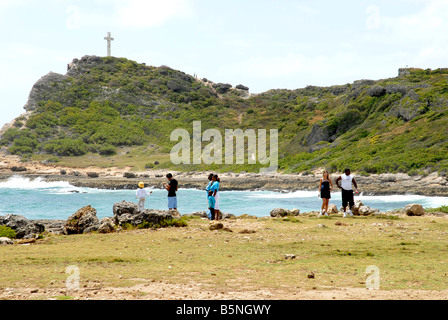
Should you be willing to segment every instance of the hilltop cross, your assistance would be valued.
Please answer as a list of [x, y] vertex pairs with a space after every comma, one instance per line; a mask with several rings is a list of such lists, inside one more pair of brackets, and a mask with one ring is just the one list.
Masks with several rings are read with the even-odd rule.
[[110, 57], [111, 57], [111, 42], [114, 41], [114, 38], [111, 37], [111, 32], [108, 32], [107, 38], [106, 36], [104, 39], [105, 41], [106, 39], [108, 43], [107, 50], [107, 56]]

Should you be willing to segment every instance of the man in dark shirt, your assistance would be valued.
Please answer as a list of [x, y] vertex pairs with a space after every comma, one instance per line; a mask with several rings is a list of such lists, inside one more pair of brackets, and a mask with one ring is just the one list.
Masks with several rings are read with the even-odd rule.
[[169, 184], [164, 183], [163, 185], [166, 190], [168, 191], [168, 209], [171, 210], [177, 210], [177, 197], [176, 193], [178, 190], [178, 181], [174, 179], [172, 174], [170, 173], [165, 176], [169, 180]]

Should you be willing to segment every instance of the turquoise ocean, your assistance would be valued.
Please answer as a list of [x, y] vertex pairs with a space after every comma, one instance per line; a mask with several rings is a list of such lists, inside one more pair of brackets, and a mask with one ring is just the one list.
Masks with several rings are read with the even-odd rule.
[[[97, 216], [100, 218], [113, 216], [113, 203], [124, 201], [136, 202], [134, 190], [105, 190], [72, 186], [67, 182], [47, 182], [40, 178], [33, 179], [17, 176], [0, 183], [0, 216], [11, 214], [22, 215], [29, 219], [44, 219], [65, 220], [79, 209], [89, 204], [97, 210]], [[271, 210], [276, 208], [293, 209], [300, 209], [302, 213], [319, 210], [322, 203], [316, 191], [277, 192], [269, 191], [221, 191], [220, 196], [220, 205], [221, 211], [237, 215], [247, 214], [259, 217], [269, 216]], [[400, 209], [411, 203], [418, 203], [427, 208], [448, 205], [448, 197], [429, 197], [413, 195], [367, 196], [362, 194], [356, 197], [366, 205], [384, 212], [396, 209]], [[207, 204], [205, 191], [192, 189], [180, 189], [178, 193], [178, 209], [181, 214], [185, 214], [206, 210]], [[145, 209], [167, 209], [167, 191], [159, 189], [146, 189], [154, 192], [146, 201]], [[333, 192], [330, 204], [334, 204], [339, 208], [341, 204], [341, 192]]]

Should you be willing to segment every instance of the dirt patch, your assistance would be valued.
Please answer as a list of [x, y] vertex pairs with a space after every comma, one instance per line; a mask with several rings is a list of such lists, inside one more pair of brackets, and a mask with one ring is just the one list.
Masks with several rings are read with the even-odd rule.
[[329, 288], [310, 290], [298, 290], [292, 293], [282, 289], [276, 290], [233, 291], [213, 290], [207, 289], [207, 285], [194, 283], [184, 284], [179, 284], [156, 282], [149, 279], [133, 279], [137, 284], [131, 287], [123, 288], [103, 287], [99, 284], [92, 283], [78, 290], [69, 290], [65, 288], [53, 289], [41, 289], [25, 288], [13, 289], [7, 288], [0, 291], [0, 300], [31, 300], [35, 299], [46, 300], [72, 299], [77, 300], [213, 300], [253, 300], [257, 301], [266, 300], [380, 300], [448, 300], [448, 290], [442, 291], [407, 290], [371, 290], [360, 288]]

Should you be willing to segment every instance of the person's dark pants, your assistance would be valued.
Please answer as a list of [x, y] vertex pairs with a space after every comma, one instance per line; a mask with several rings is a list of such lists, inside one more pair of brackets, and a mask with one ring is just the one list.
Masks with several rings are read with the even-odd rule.
[[211, 219], [209, 220], [215, 220], [215, 209], [214, 208], [210, 208], [211, 215]]
[[354, 206], [354, 194], [353, 190], [346, 190], [342, 189], [342, 205], [345, 209], [346, 208], [348, 204], [350, 209]]

